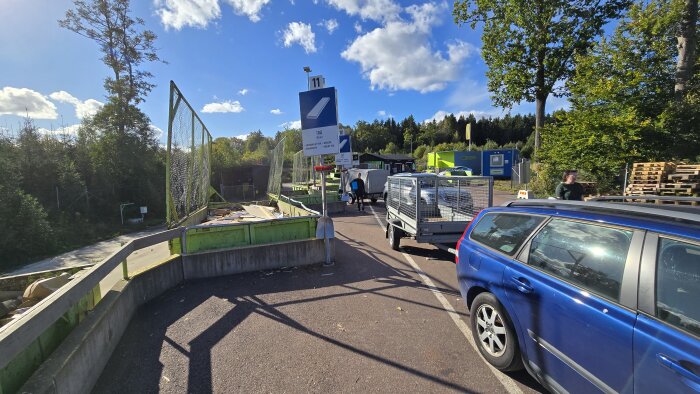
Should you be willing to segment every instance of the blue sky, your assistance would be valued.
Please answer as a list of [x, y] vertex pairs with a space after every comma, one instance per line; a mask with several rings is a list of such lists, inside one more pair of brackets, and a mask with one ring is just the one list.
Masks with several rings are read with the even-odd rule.
[[[307, 82], [303, 67], [311, 66], [313, 75], [322, 74], [328, 86], [337, 87], [340, 123], [353, 125], [359, 120], [394, 118], [400, 120], [413, 113], [417, 121], [444, 117], [445, 113], [474, 113], [478, 115], [501, 115], [503, 111], [492, 106], [486, 87], [485, 66], [479, 52], [481, 33], [466, 26], [460, 28], [451, 20], [452, 2], [434, 2], [382, 0], [132, 0], [132, 15], [144, 18], [147, 27], [158, 35], [159, 56], [169, 64], [150, 64], [146, 68], [154, 74], [156, 87], [141, 106], [156, 128], [167, 130], [169, 80], [174, 80], [215, 137], [240, 136], [259, 129], [267, 136], [291, 126], [299, 119], [298, 92], [306, 89]], [[17, 129], [27, 108], [39, 127], [49, 130], [65, 127], [69, 130], [106, 101], [103, 80], [110, 72], [99, 60], [100, 56], [96, 43], [59, 27], [57, 22], [73, 4], [71, 0], [4, 0], [0, 12], [0, 54], [0, 128]], [[534, 112], [534, 104], [525, 103], [514, 108], [511, 113]], [[547, 112], [562, 107], [566, 101], [549, 98]]]

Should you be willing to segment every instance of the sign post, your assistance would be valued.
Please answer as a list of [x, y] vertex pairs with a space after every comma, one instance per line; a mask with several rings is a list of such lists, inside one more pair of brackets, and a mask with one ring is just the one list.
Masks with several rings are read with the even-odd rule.
[[326, 254], [324, 267], [333, 266], [330, 256], [330, 239], [334, 237], [334, 228], [332, 220], [327, 214], [326, 181], [326, 173], [330, 167], [324, 166], [322, 154], [339, 154], [339, 135], [336, 92], [335, 88], [318, 88], [319, 85], [325, 86], [325, 81], [322, 76], [312, 77], [321, 83], [315, 84], [313, 90], [309, 82], [309, 91], [299, 93], [303, 151], [305, 156], [319, 156], [319, 166], [314, 167], [315, 171], [321, 171], [322, 215], [318, 222], [316, 235], [317, 239], [323, 237]]
[[466, 126], [465, 134], [466, 140], [467, 140], [469, 145], [468, 150], [471, 151], [471, 123], [467, 123]]

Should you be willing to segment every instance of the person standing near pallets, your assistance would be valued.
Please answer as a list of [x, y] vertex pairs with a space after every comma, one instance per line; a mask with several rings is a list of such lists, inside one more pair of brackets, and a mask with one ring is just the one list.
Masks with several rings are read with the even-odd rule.
[[577, 200], [581, 201], [583, 198], [584, 190], [582, 185], [576, 182], [577, 176], [577, 170], [568, 170], [564, 172], [562, 182], [560, 182], [556, 189], [555, 194], [556, 198], [562, 200]]

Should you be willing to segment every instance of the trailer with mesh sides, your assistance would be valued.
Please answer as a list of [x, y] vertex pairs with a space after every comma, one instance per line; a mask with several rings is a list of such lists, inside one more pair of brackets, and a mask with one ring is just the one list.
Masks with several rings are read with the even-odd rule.
[[386, 235], [392, 248], [398, 250], [401, 238], [413, 238], [420, 243], [429, 243], [454, 253], [454, 247], [469, 223], [480, 210], [492, 206], [493, 200], [493, 177], [438, 176], [434, 174], [416, 174], [388, 177], [386, 206], [387, 214], [387, 222]]

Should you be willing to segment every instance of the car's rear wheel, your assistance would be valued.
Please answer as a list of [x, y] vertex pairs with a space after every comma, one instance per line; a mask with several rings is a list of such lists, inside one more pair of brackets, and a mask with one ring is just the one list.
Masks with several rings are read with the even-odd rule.
[[391, 224], [389, 224], [388, 236], [389, 244], [393, 250], [399, 250], [400, 244], [400, 240], [403, 235], [403, 230], [402, 230]]
[[515, 331], [511, 322], [502, 305], [493, 294], [485, 292], [480, 294], [473, 300], [470, 312], [470, 318], [473, 337], [482, 356], [494, 367], [502, 371], [512, 371], [522, 369], [522, 361]]
[[372, 198], [370, 199], [372, 203], [376, 203], [377, 202], [377, 198]]

